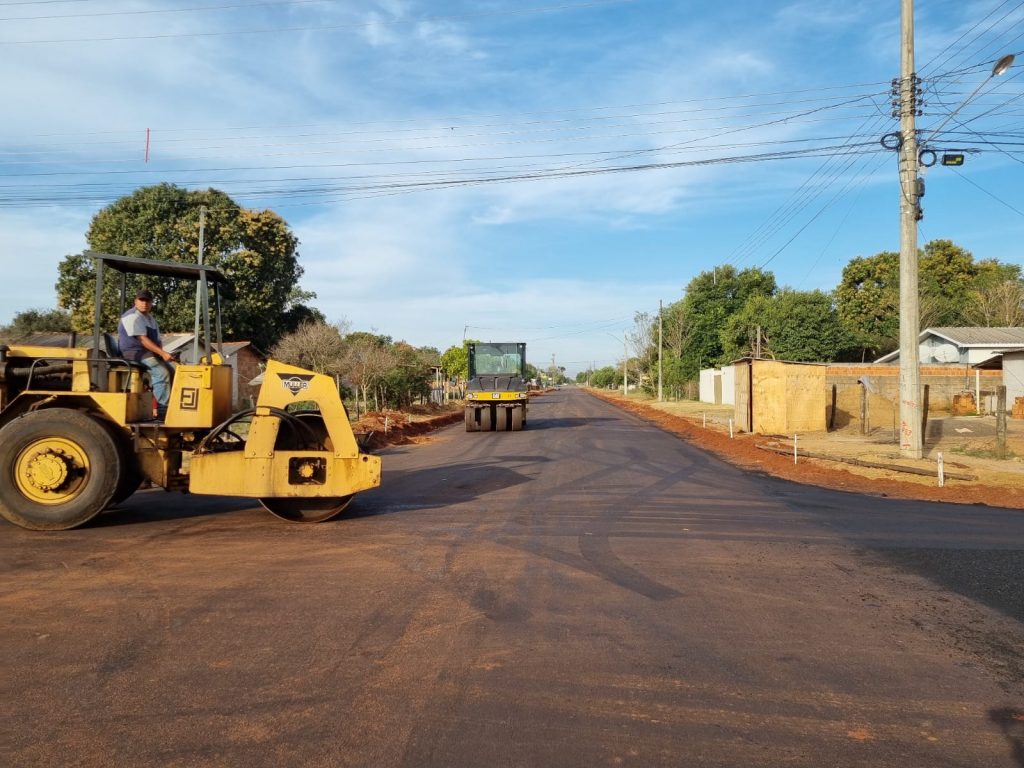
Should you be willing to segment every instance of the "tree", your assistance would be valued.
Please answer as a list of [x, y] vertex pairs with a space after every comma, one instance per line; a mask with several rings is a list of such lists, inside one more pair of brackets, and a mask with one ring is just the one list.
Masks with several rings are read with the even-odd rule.
[[746, 303], [741, 311], [728, 320], [722, 331], [722, 343], [727, 357], [733, 359], [754, 354], [757, 350], [759, 332], [761, 356], [784, 360], [806, 362], [825, 362], [843, 358], [855, 344], [841, 323], [831, 295], [818, 290], [806, 292], [784, 289], [774, 296], [752, 296]]
[[389, 347], [391, 343], [390, 337], [381, 336], [366, 332], [354, 332], [346, 335], [346, 354], [344, 362], [347, 380], [352, 384], [358, 398], [361, 394], [364, 412], [369, 410], [369, 395], [373, 393], [376, 407], [379, 408], [379, 400], [376, 386], [384, 378], [392, 363], [392, 358]]
[[721, 330], [730, 317], [740, 311], [748, 299], [754, 296], [773, 296], [777, 289], [774, 274], [755, 268], [749, 268], [738, 272], [729, 264], [701, 274], [691, 280], [686, 289], [686, 295], [682, 302], [680, 325], [686, 329], [686, 343], [681, 354], [681, 374], [688, 380], [697, 379], [701, 368], [729, 362], [722, 347]]
[[346, 347], [344, 336], [348, 329], [347, 321], [332, 325], [316, 321], [308, 321], [303, 323], [294, 331], [284, 336], [271, 350], [271, 357], [282, 362], [329, 375], [338, 375], [345, 372], [345, 359]]
[[47, 310], [41, 309], [29, 309], [16, 314], [9, 325], [0, 326], [0, 340], [14, 341], [34, 333], [50, 332], [59, 333], [66, 333], [72, 331], [71, 318], [68, 312], [58, 309]]
[[593, 372], [591, 378], [591, 385], [595, 387], [604, 388], [610, 388], [619, 386], [622, 381], [621, 374], [621, 370], [612, 366], [606, 366]]
[[[298, 241], [282, 218], [270, 210], [256, 211], [239, 207], [229, 196], [217, 190], [189, 191], [167, 183], [139, 189], [98, 212], [92, 219], [86, 237], [90, 250], [154, 259], [198, 263], [200, 208], [208, 208], [204, 230], [204, 262], [220, 269], [231, 281], [223, 313], [223, 329], [226, 336], [251, 340], [258, 348], [269, 349], [284, 335], [308, 320], [325, 320], [320, 312], [304, 304], [316, 295], [299, 290], [298, 281], [303, 273], [297, 254]], [[67, 256], [60, 265], [56, 287], [60, 306], [70, 310], [76, 330], [90, 330], [93, 324], [95, 265], [84, 253]], [[132, 275], [129, 290], [147, 286], [157, 294], [156, 312], [164, 330], [193, 330], [195, 286], [189, 282]], [[116, 327], [118, 316], [116, 280], [105, 283], [103, 324], [108, 328]]]
[[[926, 244], [919, 254], [920, 329], [931, 326], [955, 326], [969, 322], [976, 293], [1020, 276], [1020, 266], [1001, 263], [993, 259], [975, 261], [972, 254], [948, 240], [934, 240]], [[899, 253], [883, 252], [871, 257], [857, 257], [847, 264], [835, 293], [839, 315], [845, 327], [856, 340], [862, 351], [861, 358], [872, 357], [897, 349], [899, 334]]]
[[651, 371], [657, 360], [657, 318], [646, 312], [634, 312], [634, 327], [625, 333], [627, 346], [635, 363], [635, 381], [643, 384], [645, 389], [650, 390], [653, 378]]
[[476, 342], [464, 341], [461, 346], [453, 346], [448, 348], [440, 357], [440, 363], [445, 377], [450, 380], [463, 381], [468, 380], [468, 344]]
[[1007, 280], [1002, 282], [973, 291], [971, 295], [966, 316], [968, 324], [991, 327], [1024, 327], [1024, 284], [1019, 280]]
[[862, 357], [875, 357], [897, 348], [899, 335], [899, 253], [886, 251], [871, 257], [856, 257], [847, 264], [843, 271], [841, 281], [835, 292], [839, 316], [845, 327], [862, 350]]
[[430, 367], [429, 358], [424, 355], [422, 351], [404, 342], [398, 342], [390, 347], [390, 367], [380, 378], [378, 385], [384, 407], [390, 407], [398, 409], [407, 408], [417, 399], [429, 396], [430, 390]]
[[683, 299], [665, 306], [662, 313], [663, 335], [663, 383], [665, 391], [679, 396], [686, 381], [682, 363], [682, 357], [690, 338], [690, 320]]

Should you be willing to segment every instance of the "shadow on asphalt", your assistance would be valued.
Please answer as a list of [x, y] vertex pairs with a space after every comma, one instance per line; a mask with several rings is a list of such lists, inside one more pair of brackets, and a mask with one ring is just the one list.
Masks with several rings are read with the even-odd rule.
[[87, 524], [86, 528], [101, 528], [179, 520], [217, 515], [255, 508], [268, 515], [260, 506], [258, 499], [220, 496], [200, 496], [154, 489], [137, 492], [117, 506], [107, 509]]
[[404, 471], [385, 471], [381, 487], [359, 495], [346, 512], [337, 519], [341, 520], [452, 506], [476, 500], [480, 497], [532, 481], [533, 477], [521, 471], [548, 463], [551, 459], [537, 455], [504, 455], [499, 458], [466, 462]]
[[599, 422], [615, 421], [617, 419], [606, 417], [592, 417], [534, 418], [530, 417], [527, 422], [526, 429], [531, 430], [569, 429], [592, 425]]
[[1001, 708], [989, 710], [989, 719], [998, 726], [1010, 745], [1013, 757], [1018, 766], [1024, 766], [1024, 711], [1014, 708]]
[[[550, 459], [537, 455], [504, 455], [500, 458], [403, 471], [384, 470], [383, 487], [358, 493], [344, 512], [326, 523], [420, 509], [442, 507], [472, 501], [481, 496], [528, 482], [534, 479], [518, 470], [549, 463]], [[132, 525], [192, 519], [252, 509], [269, 516], [255, 498], [195, 495], [152, 489], [138, 492], [95, 518], [85, 527], [98, 529]], [[389, 449], [380, 453], [396, 453], [401, 451]]]

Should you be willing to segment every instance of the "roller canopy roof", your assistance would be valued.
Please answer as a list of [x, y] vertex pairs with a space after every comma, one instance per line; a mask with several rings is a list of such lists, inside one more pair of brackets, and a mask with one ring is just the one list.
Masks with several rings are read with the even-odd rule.
[[124, 273], [155, 275], [155, 276], [187, 279], [199, 281], [204, 272], [209, 283], [226, 284], [230, 281], [221, 271], [212, 266], [161, 260], [138, 258], [86, 250], [85, 255], [94, 259], [100, 264]]

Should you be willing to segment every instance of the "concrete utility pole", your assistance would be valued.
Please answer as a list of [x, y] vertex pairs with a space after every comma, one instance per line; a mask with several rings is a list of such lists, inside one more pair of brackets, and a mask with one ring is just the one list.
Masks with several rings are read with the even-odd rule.
[[[203, 305], [203, 281], [197, 281], [196, 286], [195, 311], [192, 363], [197, 364], [200, 358], [199, 351], [200, 317]], [[204, 204], [200, 208], [199, 235], [197, 261], [198, 265], [204, 265], [205, 233], [205, 225], [207, 209]]]
[[663, 401], [663, 310], [663, 305], [662, 300], [659, 300], [659, 330], [658, 353], [658, 402]]
[[920, 213], [919, 203], [918, 148], [916, 133], [917, 89], [918, 79], [915, 72], [913, 0], [902, 0], [901, 13], [902, 22], [900, 96], [900, 128], [902, 141], [900, 149], [900, 263], [899, 280], [900, 294], [899, 375], [900, 453], [904, 458], [921, 458], [923, 454], [921, 423], [919, 348], [918, 238], [917, 223]]

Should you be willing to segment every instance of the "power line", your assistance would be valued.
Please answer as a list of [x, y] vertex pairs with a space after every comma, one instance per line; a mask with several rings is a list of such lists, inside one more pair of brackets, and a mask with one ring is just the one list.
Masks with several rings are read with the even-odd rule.
[[284, 26], [254, 29], [238, 29], [217, 31], [167, 33], [143, 35], [115, 35], [103, 37], [92, 37], [16, 40], [0, 40], [0, 45], [24, 45], [81, 43], [216, 37], [243, 35], [277, 34], [295, 32], [318, 32], [352, 30], [396, 25], [410, 25], [448, 21], [464, 21], [574, 10], [620, 4], [642, 2], [642, 0], [592, 0], [591, 2], [524, 8], [519, 9], [456, 15], [419, 17], [406, 19], [377, 19], [371, 22], [297, 26]]
[[[54, 20], [63, 19], [78, 19], [98, 17], [112, 17], [186, 13], [222, 10], [252, 9], [256, 8], [267, 7], [330, 3], [336, 0], [269, 0], [265, 2], [238, 3], [222, 5], [206, 6], [198, 6], [182, 8], [92, 12], [77, 14], [56, 14], [33, 16], [7, 17], [0, 18], [0, 21]], [[0, 8], [12, 5], [37, 4], [35, 3], [0, 3]], [[68, 0], [53, 0], [57, 2], [65, 2]]]
[[1024, 212], [1018, 209], [997, 196], [993, 193], [985, 189], [968, 177], [963, 174], [955, 168], [951, 169], [965, 181], [1012, 211], [1023, 217], [1024, 217]]

